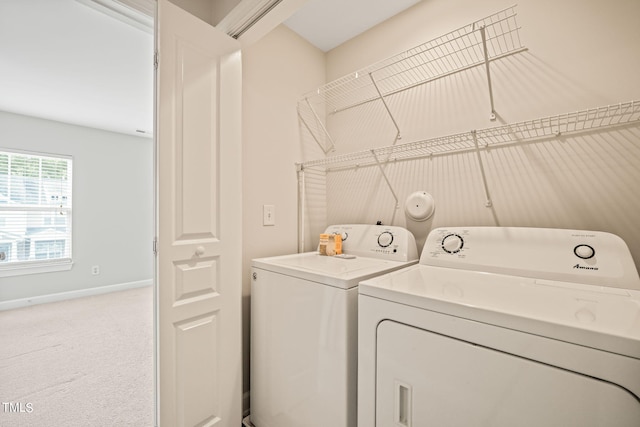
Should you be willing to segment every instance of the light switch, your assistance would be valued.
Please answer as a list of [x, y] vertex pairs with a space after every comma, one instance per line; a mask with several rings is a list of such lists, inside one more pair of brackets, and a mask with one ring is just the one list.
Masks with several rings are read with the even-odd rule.
[[263, 225], [266, 226], [271, 226], [275, 225], [275, 206], [273, 205], [263, 205]]

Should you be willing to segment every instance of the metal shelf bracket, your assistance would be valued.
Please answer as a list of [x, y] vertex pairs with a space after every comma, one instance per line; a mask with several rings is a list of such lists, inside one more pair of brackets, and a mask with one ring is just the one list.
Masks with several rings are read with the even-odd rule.
[[401, 139], [401, 132], [397, 122], [390, 109], [373, 76], [373, 73], [369, 73], [369, 76], [375, 89], [378, 94], [379, 98], [382, 102], [397, 131], [394, 141], [392, 145], [396, 145], [397, 141]]
[[305, 98], [305, 101], [309, 109], [312, 113], [316, 121], [317, 122], [330, 143], [329, 147], [325, 147], [319, 140], [301, 113], [298, 106], [298, 116], [309, 132], [319, 147], [320, 147], [324, 154], [327, 154], [328, 152], [335, 151], [335, 144], [331, 136], [326, 128], [324, 124], [314, 109], [311, 105], [308, 98]]
[[477, 134], [476, 130], [472, 130], [471, 135], [475, 146], [475, 150], [483, 183], [486, 201], [485, 204], [486, 207], [492, 207], [492, 202], [490, 196], [489, 190], [483, 163], [482, 158], [480, 154], [480, 148], [478, 142]]
[[306, 194], [305, 171], [304, 166], [298, 162], [296, 165], [296, 169], [298, 185], [298, 253], [304, 252], [305, 248], [305, 225], [306, 227], [305, 218]]
[[378, 158], [374, 149], [371, 149], [370, 151], [387, 185], [395, 201], [395, 205], [392, 217], [390, 224], [394, 224], [395, 218], [396, 213], [399, 208], [399, 203], [398, 198], [385, 172], [383, 167]]
[[487, 47], [486, 27], [483, 24], [479, 29], [481, 36], [483, 48], [484, 57], [484, 61], [486, 72], [487, 77], [488, 87], [490, 102], [490, 110], [491, 112], [489, 117], [491, 121], [495, 121], [496, 117], [492, 87], [489, 57]]

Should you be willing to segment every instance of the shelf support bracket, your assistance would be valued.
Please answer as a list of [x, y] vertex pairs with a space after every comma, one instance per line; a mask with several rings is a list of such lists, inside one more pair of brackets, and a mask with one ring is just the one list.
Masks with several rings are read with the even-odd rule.
[[395, 220], [395, 216], [399, 206], [398, 198], [384, 170], [384, 169], [377, 156], [374, 149], [371, 149], [370, 151], [389, 189], [395, 201], [395, 205], [394, 210], [391, 221], [391, 225], [393, 225]]
[[492, 87], [491, 77], [490, 70], [490, 62], [489, 64], [487, 45], [486, 30], [485, 26], [481, 26], [479, 29], [481, 35], [484, 55], [484, 60], [487, 78], [490, 101], [490, 105], [491, 109], [490, 118], [491, 121], [495, 121], [496, 117]]
[[298, 252], [300, 253], [304, 252], [305, 246], [305, 216], [306, 194], [305, 171], [304, 166], [297, 162], [296, 167], [298, 186]]
[[483, 163], [478, 142], [476, 130], [472, 130], [471, 133], [474, 144], [478, 162], [482, 178], [486, 200], [485, 205], [487, 207], [492, 207], [492, 202], [490, 196], [489, 190]]
[[308, 123], [304, 119], [298, 107], [298, 116], [309, 132], [324, 154], [335, 150], [335, 145], [333, 140], [331, 136], [327, 130], [324, 124], [318, 115], [309, 102], [308, 98], [305, 98], [305, 101], [317, 122], [330, 143], [330, 147], [325, 147], [319, 140], [311, 129]]
[[369, 73], [369, 76], [376, 91], [385, 108], [393, 123], [397, 131], [396, 136], [392, 145], [396, 145], [397, 141], [401, 139], [401, 134], [400, 129], [390, 109], [375, 80], [372, 73]]

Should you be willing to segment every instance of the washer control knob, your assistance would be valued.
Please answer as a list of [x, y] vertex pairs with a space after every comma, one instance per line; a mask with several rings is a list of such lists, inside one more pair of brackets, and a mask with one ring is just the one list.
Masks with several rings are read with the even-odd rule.
[[460, 235], [456, 234], [449, 234], [444, 237], [441, 244], [444, 251], [451, 254], [457, 253], [463, 248], [464, 244], [464, 240]]
[[393, 241], [393, 235], [391, 232], [385, 231], [378, 236], [378, 243], [380, 247], [388, 247]]
[[574, 254], [578, 257], [582, 259], [589, 259], [595, 256], [595, 252], [594, 248], [588, 245], [584, 244], [579, 244], [581, 245], [577, 245], [574, 249]]

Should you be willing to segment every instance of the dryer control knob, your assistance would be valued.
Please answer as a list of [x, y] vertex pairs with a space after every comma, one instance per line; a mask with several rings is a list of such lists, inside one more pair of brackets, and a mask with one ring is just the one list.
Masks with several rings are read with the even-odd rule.
[[461, 250], [464, 245], [464, 242], [461, 236], [456, 234], [449, 234], [444, 237], [441, 244], [444, 251], [452, 254], [457, 253]]
[[380, 247], [388, 247], [393, 241], [393, 235], [391, 232], [385, 231], [378, 236], [378, 243]]

